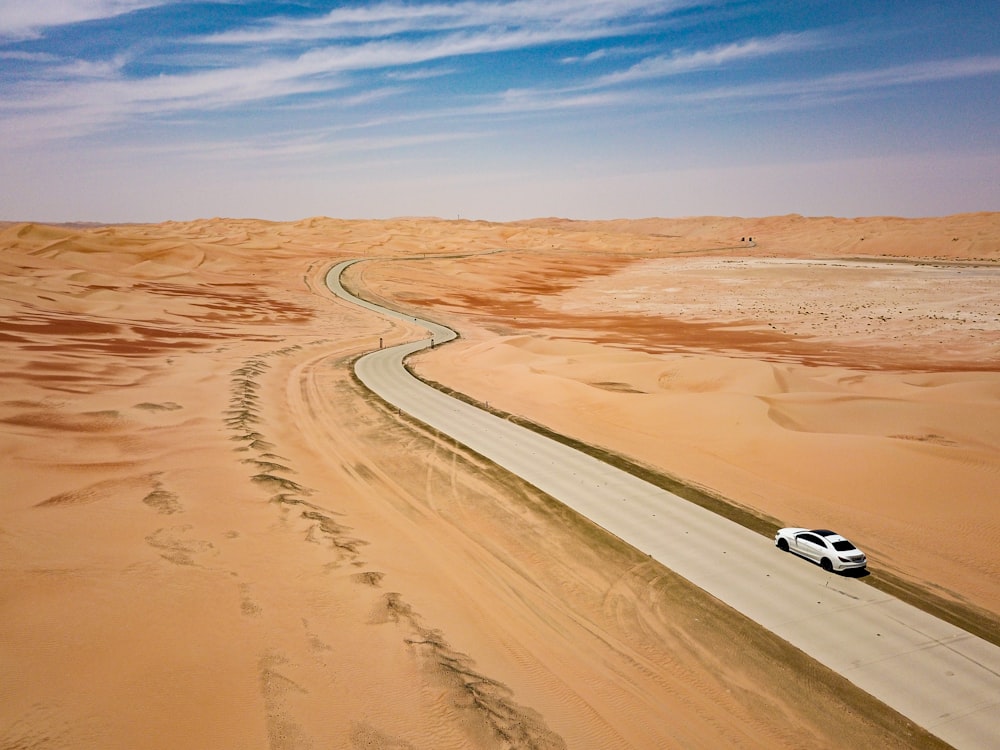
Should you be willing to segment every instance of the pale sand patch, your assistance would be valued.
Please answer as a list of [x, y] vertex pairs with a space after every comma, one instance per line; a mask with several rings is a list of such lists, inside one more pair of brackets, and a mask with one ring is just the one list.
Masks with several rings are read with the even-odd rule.
[[[404, 340], [416, 331], [335, 302], [320, 286], [325, 268], [346, 257], [490, 251], [511, 246], [562, 275], [557, 291], [652, 254], [731, 246], [729, 234], [689, 221], [677, 232], [616, 226], [505, 225], [413, 219], [369, 223], [314, 219], [288, 224], [222, 220], [79, 230], [20, 224], [0, 227], [0, 352], [0, 472], [5, 490], [0, 506], [0, 614], [6, 626], [0, 646], [0, 745], [84, 747], [685, 747], [914, 746], [933, 742], [792, 650], [520, 484], [379, 406], [350, 379], [350, 360], [357, 352]], [[589, 344], [541, 339], [502, 340], [470, 323], [468, 342], [440, 350], [460, 361], [469, 343], [483, 345], [475, 358], [498, 357], [496, 371], [522, 369], [487, 395], [492, 400], [523, 384], [552, 383], [581, 403], [616, 411], [620, 399], [664, 398], [662, 360]], [[401, 300], [445, 293], [456, 310], [478, 301], [476, 290], [520, 273], [519, 299], [529, 302], [554, 286], [504, 253], [474, 264], [442, 260], [452, 279], [427, 261], [404, 267], [402, 279], [380, 287], [380, 270], [357, 269], [357, 276]], [[679, 357], [675, 408], [718, 428], [728, 410], [689, 398], [722, 387], [755, 419], [772, 406], [745, 394], [768, 382], [769, 363], [727, 362], [715, 384]], [[980, 387], [960, 379], [923, 387], [936, 398]], [[817, 421], [801, 403], [774, 403], [786, 420]], [[776, 434], [809, 435], [771, 421]]]
[[758, 258], [655, 259], [631, 265], [609, 276], [588, 280], [557, 296], [544, 298], [538, 303], [542, 308], [573, 315], [589, 315], [610, 311], [638, 315], [727, 323], [848, 347], [878, 347], [882, 352], [871, 364], [877, 368], [893, 356], [920, 358], [932, 369], [970, 364], [1000, 369], [1000, 266], [915, 265], [911, 263]]

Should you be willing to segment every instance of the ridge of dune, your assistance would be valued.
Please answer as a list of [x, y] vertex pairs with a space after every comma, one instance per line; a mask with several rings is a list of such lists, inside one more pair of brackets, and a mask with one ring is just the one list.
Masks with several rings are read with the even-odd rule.
[[570, 232], [595, 232], [655, 237], [715, 240], [727, 247], [734, 245], [754, 246], [756, 254], [779, 253], [785, 256], [817, 257], [825, 254], [846, 255], [850, 254], [943, 260], [950, 259], [969, 259], [993, 261], [998, 259], [995, 237], [996, 213], [980, 212], [919, 219], [910, 219], [886, 216], [848, 218], [834, 217], [808, 217], [795, 214], [759, 218], [719, 217], [658, 218], [602, 221], [577, 221], [562, 219], [542, 219], [516, 223], [527, 227], [557, 229]]

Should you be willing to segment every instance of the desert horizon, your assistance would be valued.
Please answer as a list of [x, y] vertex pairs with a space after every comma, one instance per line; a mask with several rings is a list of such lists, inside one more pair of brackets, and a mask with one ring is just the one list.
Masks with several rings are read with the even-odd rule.
[[494, 411], [539, 426], [711, 497], [751, 524], [835, 528], [868, 553], [870, 580], [998, 638], [1000, 517], [996, 477], [1000, 459], [1000, 213], [971, 213], [925, 219], [780, 216], [585, 221], [551, 218], [504, 223], [426, 218], [355, 220], [315, 217], [292, 222], [232, 219], [116, 225], [0, 223], [2, 398], [0, 402], [0, 568], [1, 746], [306, 748], [581, 747], [937, 747], [939, 740], [754, 623], [506, 472], [394, 410], [366, 391], [351, 373], [361, 353], [420, 337], [422, 329], [344, 304], [323, 287], [325, 271], [343, 259], [367, 258], [344, 274], [349, 287], [376, 302], [453, 327], [461, 337], [411, 358], [414, 373]]

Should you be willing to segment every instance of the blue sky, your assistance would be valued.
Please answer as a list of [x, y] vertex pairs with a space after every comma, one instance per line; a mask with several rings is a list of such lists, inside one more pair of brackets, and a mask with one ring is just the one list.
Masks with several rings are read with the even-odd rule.
[[0, 219], [52, 221], [155, 221], [229, 215], [284, 220], [316, 215], [355, 218], [425, 215], [502, 220], [555, 215], [581, 219], [706, 215], [932, 215], [1000, 209], [1000, 42], [997, 1], [809, 0], [547, 0], [451, 0], [367, 2], [182, 2], [167, 0], [34, 0], [0, 3]]

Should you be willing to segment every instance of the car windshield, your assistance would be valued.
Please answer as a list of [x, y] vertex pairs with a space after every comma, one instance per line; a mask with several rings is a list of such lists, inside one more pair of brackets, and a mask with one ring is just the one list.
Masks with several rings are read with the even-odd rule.
[[834, 541], [833, 544], [834, 549], [838, 551], [850, 551], [856, 549], [852, 543], [845, 539], [845, 540]]

